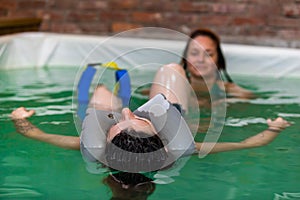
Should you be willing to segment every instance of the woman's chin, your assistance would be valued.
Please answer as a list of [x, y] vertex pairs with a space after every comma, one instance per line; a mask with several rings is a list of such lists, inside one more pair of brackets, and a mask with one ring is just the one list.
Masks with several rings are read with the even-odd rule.
[[197, 72], [192, 73], [192, 76], [196, 78], [206, 79], [204, 78], [208, 77], [206, 78], [211, 77], [212, 74], [207, 72], [202, 72], [204, 71], [200, 72], [197, 71]]

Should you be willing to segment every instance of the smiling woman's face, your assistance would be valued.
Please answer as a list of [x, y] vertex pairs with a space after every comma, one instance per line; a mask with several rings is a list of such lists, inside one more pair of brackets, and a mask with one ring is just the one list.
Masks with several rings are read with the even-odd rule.
[[136, 131], [137, 132], [143, 132], [147, 134], [149, 134], [149, 136], [153, 136], [153, 135], [157, 134], [157, 133], [154, 127], [151, 122], [147, 119], [145, 118], [141, 118], [137, 116], [133, 113], [127, 108], [124, 108], [122, 111], [122, 117], [120, 121], [115, 125], [111, 127], [108, 133], [107, 141], [110, 141], [123, 130], [128, 130], [132, 129]]
[[216, 46], [216, 45], [213, 40], [206, 36], [198, 36], [192, 40], [189, 46], [187, 53], [187, 58], [186, 58], [188, 62], [187, 68], [191, 75], [196, 77], [201, 76], [206, 77], [204, 76], [209, 76], [214, 75], [217, 69], [215, 65], [216, 62], [217, 64], [218, 56]]

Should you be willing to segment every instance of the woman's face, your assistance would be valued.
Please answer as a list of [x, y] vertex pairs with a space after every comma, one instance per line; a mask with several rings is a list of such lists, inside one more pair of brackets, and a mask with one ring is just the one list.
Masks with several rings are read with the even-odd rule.
[[133, 129], [134, 130], [137, 132], [143, 132], [147, 134], [149, 134], [149, 136], [153, 136], [153, 135], [157, 134], [157, 133], [154, 127], [151, 122], [147, 119], [145, 118], [141, 118], [137, 116], [133, 113], [127, 108], [124, 108], [122, 111], [122, 117], [120, 121], [115, 125], [111, 127], [109, 131], [107, 140], [110, 141], [117, 135], [122, 131], [125, 130]]
[[187, 53], [187, 62], [188, 60], [187, 67], [188, 70], [191, 74], [191, 76], [200, 77], [210, 76], [214, 75], [217, 69], [215, 63], [217, 63], [218, 57], [216, 46], [215, 42], [213, 40], [206, 36], [198, 36], [195, 38], [190, 43]]

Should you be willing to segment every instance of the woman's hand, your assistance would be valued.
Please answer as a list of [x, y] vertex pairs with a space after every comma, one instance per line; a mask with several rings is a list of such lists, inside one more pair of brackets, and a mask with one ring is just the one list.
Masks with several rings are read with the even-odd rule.
[[11, 116], [10, 116], [16, 128], [17, 132], [25, 136], [30, 138], [34, 138], [39, 135], [43, 133], [43, 132], [38, 129], [33, 125], [25, 118], [27, 118], [31, 117], [35, 112], [34, 110], [27, 110], [23, 107], [19, 107], [11, 113]]
[[24, 108], [24, 107], [20, 107], [18, 108], [11, 113], [11, 117], [13, 120], [22, 119], [28, 118], [32, 116], [35, 112], [34, 110], [29, 110], [29, 111]]
[[16, 128], [17, 132], [28, 138], [36, 140], [54, 145], [62, 148], [78, 150], [80, 149], [80, 138], [77, 136], [67, 136], [55, 134], [51, 134], [43, 132], [43, 131], [36, 127], [27, 120], [27, 118], [31, 117], [35, 112], [34, 110], [27, 110], [23, 107], [20, 107], [13, 111], [10, 116]]
[[279, 117], [274, 120], [268, 119], [267, 122], [268, 125], [270, 130], [279, 131], [281, 131], [285, 129], [285, 128], [290, 126], [291, 124], [287, 121], [280, 117]]

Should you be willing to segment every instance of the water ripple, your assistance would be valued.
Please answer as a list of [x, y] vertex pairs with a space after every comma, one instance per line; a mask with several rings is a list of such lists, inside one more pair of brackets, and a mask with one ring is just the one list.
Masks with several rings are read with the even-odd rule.
[[274, 197], [275, 195], [274, 200], [299, 200], [300, 198], [300, 193], [294, 193], [282, 192], [284, 193], [280, 194], [275, 193], [274, 195]]
[[242, 118], [244, 119], [238, 118], [234, 118], [230, 117], [226, 120], [225, 125], [227, 126], [240, 127], [245, 126], [249, 124], [257, 124], [259, 123], [266, 124], [266, 119], [257, 117]]
[[23, 198], [38, 197], [42, 196], [42, 194], [34, 190], [26, 188], [21, 188], [1, 187], [0, 190], [0, 199], [15, 198]]

